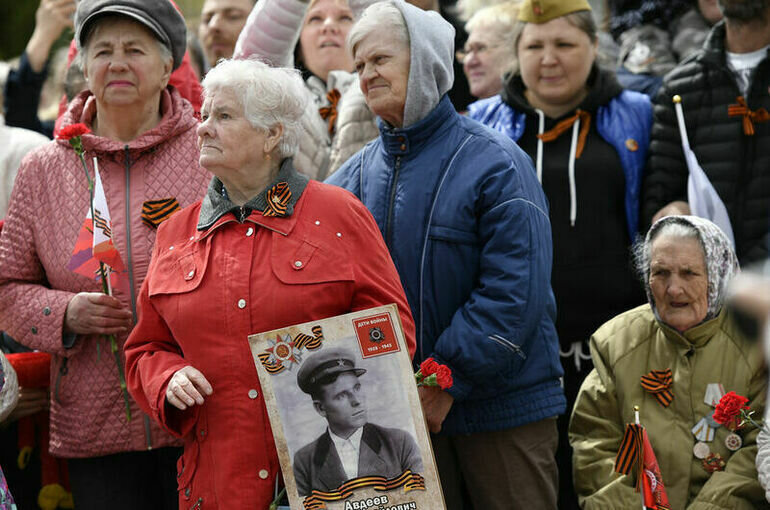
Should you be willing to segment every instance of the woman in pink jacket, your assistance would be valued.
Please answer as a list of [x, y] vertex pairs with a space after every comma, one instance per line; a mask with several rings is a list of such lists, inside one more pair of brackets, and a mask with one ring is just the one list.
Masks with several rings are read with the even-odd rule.
[[185, 48], [185, 21], [170, 2], [154, 0], [80, 0], [75, 18], [76, 38], [88, 89], [76, 97], [70, 105], [62, 125], [85, 123], [92, 132], [81, 137], [91, 180], [96, 157], [112, 222], [112, 240], [126, 268], [123, 286], [116, 286], [112, 296], [102, 294], [99, 280], [72, 271], [73, 249], [90, 206], [88, 180], [73, 148], [64, 140], [53, 141], [31, 153], [20, 166], [0, 244], [0, 327], [25, 346], [52, 353], [51, 381], [50, 450], [53, 455], [68, 458], [73, 495], [77, 509], [164, 509], [176, 506], [175, 463], [179, 454], [178, 441], [155, 425], [131, 402], [131, 419], [128, 420], [116, 362], [104, 335], [116, 335], [119, 359], [122, 364], [122, 345], [136, 320], [136, 296], [146, 274], [159, 222], [170, 212], [195, 202], [205, 191], [208, 176], [199, 168], [193, 109], [168, 82], [170, 73], [181, 64]]
[[361, 202], [345, 190], [311, 180], [294, 169], [292, 157], [296, 152], [301, 131], [299, 122], [306, 106], [300, 74], [291, 70], [271, 68], [255, 60], [222, 61], [204, 78], [203, 122], [198, 130], [201, 166], [215, 175], [204, 198], [160, 227], [150, 269], [139, 296], [139, 321], [126, 344], [127, 386], [139, 405], [171, 432], [185, 439], [184, 455], [177, 466], [181, 509], [266, 509], [273, 497], [280, 468], [262, 392], [247, 335], [391, 303], [398, 305], [410, 355], [415, 349], [414, 325], [398, 275], [374, 219]]

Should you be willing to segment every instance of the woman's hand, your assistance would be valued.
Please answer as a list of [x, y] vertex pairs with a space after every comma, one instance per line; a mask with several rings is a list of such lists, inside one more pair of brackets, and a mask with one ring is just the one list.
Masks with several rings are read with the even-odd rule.
[[452, 406], [454, 399], [449, 393], [436, 387], [419, 386], [418, 390], [424, 413], [430, 432], [435, 433], [440, 432], [442, 424]]
[[41, 0], [35, 15], [35, 28], [26, 48], [26, 51], [30, 65], [35, 72], [42, 72], [49, 55], [52, 46], [66, 28], [73, 28], [73, 16], [77, 6], [76, 0]]
[[79, 334], [119, 334], [127, 332], [131, 328], [132, 312], [123, 307], [119, 300], [114, 297], [101, 293], [82, 292], [75, 295], [67, 305], [64, 328], [65, 332]]
[[7, 418], [8, 423], [39, 412], [48, 410], [50, 406], [50, 398], [47, 388], [25, 388], [23, 387], [19, 389], [19, 399], [16, 406]]
[[211, 385], [200, 371], [191, 366], [186, 366], [174, 373], [169, 382], [166, 392], [166, 399], [169, 404], [181, 410], [185, 410], [188, 406], [191, 407], [195, 404], [200, 405], [204, 403], [204, 395], [209, 396], [213, 393], [213, 389]]

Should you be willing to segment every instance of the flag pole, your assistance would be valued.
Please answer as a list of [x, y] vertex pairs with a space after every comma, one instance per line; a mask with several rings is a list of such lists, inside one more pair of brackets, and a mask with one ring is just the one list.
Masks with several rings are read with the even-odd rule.
[[[634, 417], [636, 425], [640, 425], [639, 410], [639, 406], [635, 404], [634, 409]], [[644, 503], [644, 490], [643, 488], [644, 484], [639, 484], [642, 486], [642, 490], [640, 490], [641, 502], [642, 503], [641, 508], [642, 510], [646, 510], [646, 507]], [[644, 476], [643, 468], [643, 462], [639, 462], [641, 467], [638, 476], [640, 477]], [[638, 454], [643, 456], [643, 451]]]
[[682, 101], [681, 96], [675, 95], [672, 99], [675, 109], [681, 139], [681, 143], [685, 152], [687, 152], [690, 148], [689, 140], [684, 119], [682, 107]]

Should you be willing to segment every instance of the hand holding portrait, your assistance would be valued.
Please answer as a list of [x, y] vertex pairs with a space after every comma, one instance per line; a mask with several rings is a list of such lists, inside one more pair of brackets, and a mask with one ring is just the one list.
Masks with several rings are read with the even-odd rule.
[[201, 406], [204, 402], [204, 396], [210, 396], [213, 392], [212, 386], [201, 372], [192, 366], [187, 366], [178, 370], [171, 378], [167, 387], [166, 394], [166, 399], [169, 404], [181, 410], [184, 410], [196, 404]]

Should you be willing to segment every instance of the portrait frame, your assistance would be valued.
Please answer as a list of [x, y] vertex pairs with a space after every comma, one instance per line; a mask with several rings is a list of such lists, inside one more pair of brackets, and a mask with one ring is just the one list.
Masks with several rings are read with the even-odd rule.
[[[364, 510], [446, 510], [430, 440], [397, 307], [393, 304], [250, 335], [249, 341], [273, 433], [290, 507], [299, 510]], [[357, 468], [347, 452], [341, 455], [335, 445], [344, 440], [332, 432], [334, 421], [319, 402], [317, 386], [332, 387], [332, 383], [323, 381], [342, 379], [339, 374], [354, 374], [343, 382], [354, 381], [361, 394], [353, 406], [363, 406], [365, 424], [357, 423], [351, 441], [358, 441]], [[317, 380], [312, 397], [307, 385]], [[303, 385], [297, 380], [304, 363], [301, 378]]]

